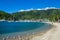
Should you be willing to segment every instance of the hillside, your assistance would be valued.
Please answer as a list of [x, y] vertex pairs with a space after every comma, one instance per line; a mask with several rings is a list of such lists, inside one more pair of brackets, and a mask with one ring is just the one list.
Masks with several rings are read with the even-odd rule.
[[0, 19], [4, 19], [4, 18], [8, 20], [14, 20], [12, 19], [17, 20], [26, 20], [24, 19], [30, 20], [43, 19], [47, 19], [53, 21], [51, 20], [55, 21], [59, 19], [60, 19], [60, 9], [48, 9], [46, 10], [35, 10], [27, 11], [19, 12], [15, 12], [11, 14], [7, 13], [3, 11], [0, 11]]
[[13, 13], [13, 16], [18, 19], [20, 20], [20, 19], [24, 20], [25, 19], [29, 19], [30, 21], [30, 19], [34, 20], [39, 19], [45, 19], [54, 20], [54, 21], [59, 19], [60, 17], [60, 9], [49, 9], [45, 10], [34, 10], [21, 12], [17, 12]]
[[12, 18], [12, 15], [6, 12], [0, 10], [0, 21], [2, 19], [9, 20], [9, 18]]

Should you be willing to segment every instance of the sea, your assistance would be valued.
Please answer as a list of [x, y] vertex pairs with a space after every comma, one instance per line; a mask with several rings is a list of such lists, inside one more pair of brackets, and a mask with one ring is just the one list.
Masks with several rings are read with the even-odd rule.
[[53, 27], [52, 25], [46, 23], [40, 22], [12, 22], [2, 21], [4, 22], [0, 21], [0, 36], [1, 34], [0, 38], [2, 35], [4, 37], [9, 35], [10, 36], [15, 35], [13, 36], [20, 35], [30, 34], [34, 33], [44, 31], [49, 29]]

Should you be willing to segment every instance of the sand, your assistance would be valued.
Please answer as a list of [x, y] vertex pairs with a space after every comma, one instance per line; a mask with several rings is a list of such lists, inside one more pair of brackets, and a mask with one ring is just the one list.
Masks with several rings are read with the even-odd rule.
[[36, 36], [31, 39], [32, 40], [60, 40], [60, 23], [54, 22], [56, 23], [48, 22], [46, 22], [55, 26], [55, 27], [45, 33], [44, 35], [40, 36]]
[[[60, 40], [60, 23], [56, 23], [48, 22], [43, 22], [45, 23], [52, 24], [54, 27], [48, 30], [38, 33], [32, 34], [33, 35], [28, 35], [28, 38], [24, 37], [23, 36], [22, 40]], [[6, 40], [21, 40], [20, 37], [17, 37], [12, 39], [10, 38], [11, 39], [7, 38]], [[4, 40], [4, 39], [3, 38], [3, 40]]]

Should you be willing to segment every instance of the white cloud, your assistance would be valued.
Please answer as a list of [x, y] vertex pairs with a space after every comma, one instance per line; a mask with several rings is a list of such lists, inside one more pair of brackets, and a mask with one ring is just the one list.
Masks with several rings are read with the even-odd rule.
[[25, 10], [20, 10], [18, 11], [23, 12]]
[[56, 9], [56, 7], [47, 7], [43, 10], [52, 9]]
[[55, 7], [47, 7], [45, 8], [40, 8], [34, 9], [32, 8], [24, 10], [24, 9], [17, 11], [20, 12], [26, 11], [37, 10], [42, 10], [53, 9], [59, 9]]
[[31, 8], [24, 11], [30, 11], [35, 9]]
[[37, 9], [35, 10], [43, 10], [39, 8]]
[[35, 10], [32, 8], [24, 10], [23, 9], [21, 10], [19, 10], [19, 12], [28, 11]]

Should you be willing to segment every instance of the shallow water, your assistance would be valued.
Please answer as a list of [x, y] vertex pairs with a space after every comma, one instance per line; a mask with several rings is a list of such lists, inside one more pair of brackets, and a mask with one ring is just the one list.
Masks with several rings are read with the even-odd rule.
[[0, 34], [3, 34], [16, 32], [21, 32], [31, 30], [38, 28], [46, 24], [38, 22], [0, 22]]
[[44, 31], [48, 30], [54, 26], [51, 25], [46, 23], [38, 22], [0, 22], [0, 39], [2, 39], [8, 37], [10, 38], [20, 36], [27, 36], [35, 34], [40, 33], [43, 31]]

